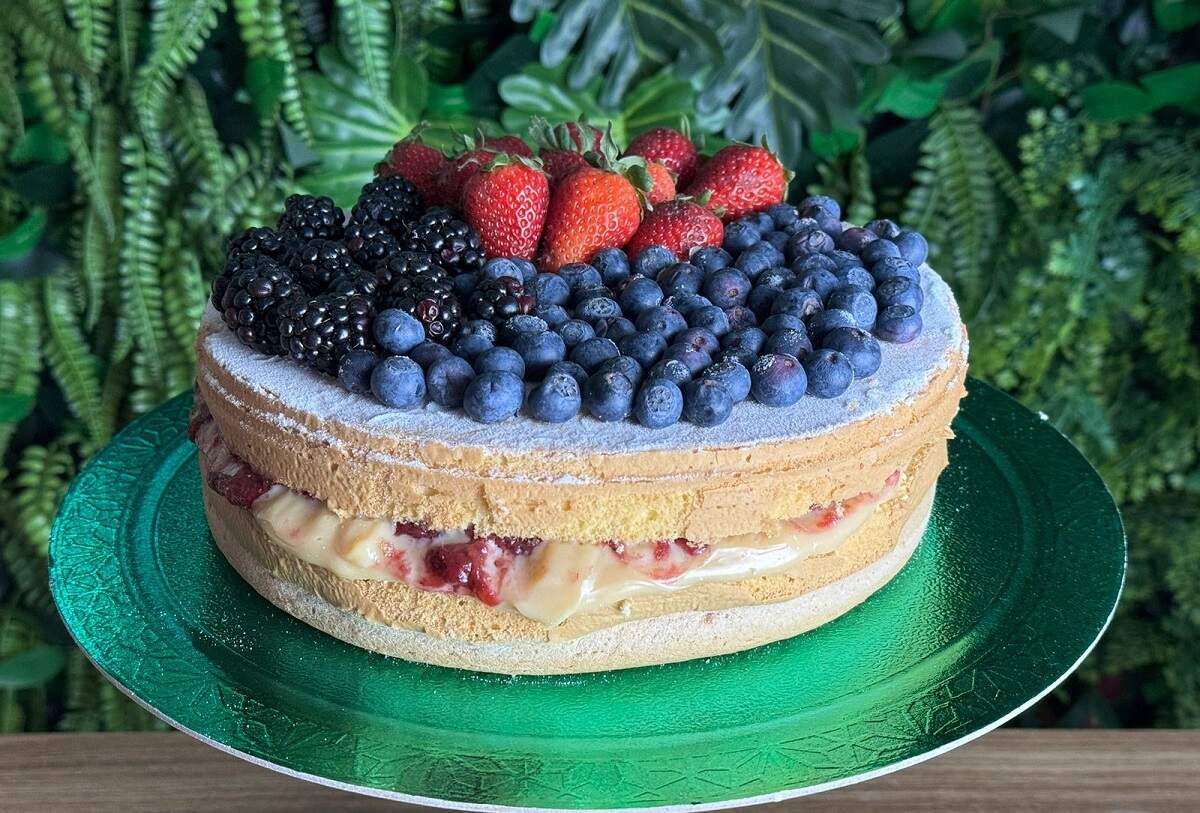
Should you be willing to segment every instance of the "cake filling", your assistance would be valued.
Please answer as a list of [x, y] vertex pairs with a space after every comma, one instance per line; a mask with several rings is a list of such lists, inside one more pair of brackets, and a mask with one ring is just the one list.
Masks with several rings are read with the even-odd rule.
[[474, 528], [441, 530], [392, 519], [341, 518], [322, 501], [267, 480], [227, 448], [203, 403], [198, 401], [189, 430], [201, 451], [205, 477], [210, 488], [236, 506], [248, 509], [270, 541], [298, 558], [347, 579], [399, 581], [421, 590], [469, 595], [490, 606], [522, 614], [551, 628], [573, 615], [703, 583], [735, 581], [767, 574], [786, 572], [807, 558], [833, 552], [867, 520], [876, 506], [894, 493], [901, 474], [895, 471], [878, 490], [824, 505], [814, 505], [806, 515], [781, 523], [773, 533], [755, 533], [707, 541], [676, 539], [634, 543], [582, 544], [479, 533]]

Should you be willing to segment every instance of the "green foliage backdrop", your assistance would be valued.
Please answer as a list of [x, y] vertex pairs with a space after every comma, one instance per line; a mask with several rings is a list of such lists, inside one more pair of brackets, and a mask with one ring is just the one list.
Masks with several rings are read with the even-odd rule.
[[1037, 2], [1030, 0], [807, 0], [335, 0], [11, 0], [0, 23], [0, 614], [0, 731], [130, 729], [156, 725], [97, 675], [65, 639], [48, 597], [45, 569], [49, 527], [70, 477], [124, 423], [190, 385], [192, 334], [227, 233], [270, 220], [287, 192], [300, 187], [350, 201], [387, 148], [422, 120], [435, 144], [449, 145], [456, 131], [521, 129], [530, 118], [611, 120], [618, 138], [685, 119], [704, 148], [766, 136], [798, 174], [792, 190], [822, 190], [847, 201], [850, 218], [894, 217], [930, 235], [935, 265], [953, 282], [972, 332], [972, 370], [1046, 413], [1097, 464], [1125, 511], [1132, 546], [1128, 590], [1111, 633], [1073, 681], [1025, 717], [1026, 725], [1200, 725], [1200, 28], [1200, 0]]

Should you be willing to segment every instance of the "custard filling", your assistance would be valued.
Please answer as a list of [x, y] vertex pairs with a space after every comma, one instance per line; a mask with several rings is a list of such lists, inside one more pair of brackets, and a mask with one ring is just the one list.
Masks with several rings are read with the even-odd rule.
[[875, 508], [894, 493], [902, 475], [897, 470], [879, 489], [825, 505], [814, 505], [806, 515], [779, 523], [776, 530], [705, 541], [678, 539], [633, 543], [583, 544], [477, 533], [474, 529], [433, 530], [415, 523], [381, 519], [339, 517], [322, 501], [265, 479], [227, 448], [208, 412], [199, 401], [189, 429], [202, 454], [203, 473], [210, 487], [233, 504], [248, 509], [271, 542], [299, 559], [344, 578], [403, 582], [417, 589], [471, 596], [497, 609], [516, 612], [551, 628], [576, 614], [611, 606], [623, 607], [628, 600], [656, 593], [681, 590], [700, 583], [738, 581], [760, 575], [785, 573], [810, 557], [831, 553], [867, 521]]

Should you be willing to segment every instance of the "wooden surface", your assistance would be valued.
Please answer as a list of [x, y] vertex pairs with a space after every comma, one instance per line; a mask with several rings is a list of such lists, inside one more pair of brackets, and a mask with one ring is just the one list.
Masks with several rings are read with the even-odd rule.
[[[796, 811], [1173, 811], [1200, 810], [1200, 731], [1059, 731], [1001, 730], [924, 764], [868, 782], [824, 794], [745, 810]], [[412, 807], [342, 792], [293, 779], [237, 759], [178, 733], [65, 735], [61, 734], [0, 736], [0, 810], [7, 811], [262, 811], [417, 810]]]

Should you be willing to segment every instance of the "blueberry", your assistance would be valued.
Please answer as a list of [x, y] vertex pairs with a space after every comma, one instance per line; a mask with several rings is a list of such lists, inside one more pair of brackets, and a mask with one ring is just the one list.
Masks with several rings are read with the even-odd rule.
[[679, 261], [678, 257], [669, 249], [661, 245], [650, 245], [640, 251], [632, 263], [632, 271], [637, 274], [652, 277], [665, 267]]
[[852, 227], [843, 230], [836, 242], [839, 249], [857, 255], [862, 253], [869, 244], [877, 240], [878, 236], [872, 232], [860, 227]]
[[497, 257], [488, 260], [479, 271], [479, 277], [480, 281], [498, 279], [502, 277], [508, 277], [519, 280], [523, 279], [521, 269], [510, 259]]
[[[706, 274], [728, 267], [733, 262], [733, 258], [728, 251], [722, 248], [704, 246], [693, 252], [689, 261], [694, 265], [698, 267]], [[757, 238], [750, 243], [757, 242]]]
[[813, 346], [805, 330], [786, 328], [771, 334], [766, 343], [764, 349], [766, 353], [777, 354], [785, 354], [801, 358], [811, 351]]
[[651, 380], [662, 378], [681, 386], [691, 379], [692, 374], [687, 365], [677, 359], [671, 358], [665, 358], [658, 361], [650, 370], [647, 377]]
[[740, 305], [736, 305], [723, 310], [729, 322], [730, 328], [734, 330], [756, 326], [758, 321], [755, 313], [747, 307]]
[[465, 300], [475, 289], [478, 283], [478, 274], [469, 272], [455, 275], [452, 281], [453, 292], [461, 299]]
[[639, 423], [648, 428], [655, 429], [667, 427], [677, 422], [682, 414], [684, 406], [684, 399], [679, 384], [669, 379], [660, 377], [648, 380], [637, 392], [634, 402], [633, 413]]
[[367, 394], [371, 392], [370, 382], [372, 373], [379, 360], [377, 355], [372, 351], [360, 348], [350, 351], [343, 356], [338, 364], [338, 380], [343, 387], [350, 392], [358, 394]]
[[538, 272], [536, 267], [531, 261], [521, 258], [512, 258], [512, 262], [518, 267], [520, 274], [519, 278], [524, 286], [531, 286], [536, 278]]
[[489, 371], [505, 371], [513, 374], [520, 378], [524, 378], [525, 372], [525, 363], [520, 353], [509, 347], [493, 347], [484, 351], [473, 359], [473, 367], [478, 374]]
[[623, 420], [631, 411], [635, 392], [633, 383], [623, 374], [615, 370], [609, 370], [595, 373], [588, 378], [583, 391], [583, 404], [591, 415], [602, 421], [610, 422]]
[[809, 335], [811, 340], [819, 344], [826, 334], [833, 329], [840, 327], [858, 327], [853, 315], [847, 311], [836, 309], [828, 309], [814, 314], [806, 320]]
[[779, 203], [769, 207], [766, 212], [772, 219], [775, 228], [780, 229], [794, 222], [800, 216], [797, 207], [784, 203]]
[[865, 265], [871, 266], [888, 257], [901, 258], [899, 248], [890, 240], [881, 238], [867, 244], [862, 250], [860, 255], [862, 260]]
[[594, 325], [597, 336], [610, 338], [614, 341], [637, 332], [635, 324], [627, 318], [618, 316], [597, 320]]
[[684, 316], [674, 308], [660, 305], [642, 312], [637, 318], [636, 325], [639, 331], [650, 331], [662, 334], [668, 341], [688, 328], [688, 323]]
[[667, 296], [683, 293], [699, 293], [705, 274], [699, 267], [687, 262], [680, 262], [662, 269], [655, 278], [663, 291]]
[[878, 341], [868, 332], [858, 328], [840, 327], [830, 331], [822, 338], [822, 348], [835, 350], [843, 354], [849, 361], [856, 378], [864, 378], [873, 374], [879, 369], [881, 362], [881, 351]]
[[757, 212], [746, 215], [745, 219], [754, 225], [760, 233], [765, 233], [775, 228], [774, 220], [765, 212]]
[[903, 258], [886, 257], [873, 265], [870, 272], [874, 280], [878, 283], [897, 277], [904, 278], [919, 282], [919, 269]]
[[470, 363], [456, 356], [450, 356], [433, 363], [426, 372], [426, 384], [430, 399], [440, 406], [447, 408], [456, 408], [462, 405], [464, 394], [469, 383], [474, 379], [476, 374]]
[[575, 308], [587, 301], [593, 299], [613, 299], [613, 292], [607, 286], [599, 285], [585, 285], [573, 290], [572, 295], [572, 302]]
[[739, 362], [732, 360], [724, 360], [716, 363], [707, 368], [702, 374], [702, 378], [716, 381], [724, 387], [735, 404], [741, 402], [747, 398], [751, 388], [751, 377], [747, 368]]
[[830, 236], [835, 245], [836, 239], [840, 234], [843, 229], [843, 225], [840, 219], [823, 210], [814, 210], [814, 218], [817, 222], [820, 229]]
[[654, 364], [661, 356], [667, 346], [667, 340], [660, 332], [646, 331], [633, 334], [623, 337], [618, 341], [617, 346], [623, 355], [631, 357], [644, 367], [648, 367]]
[[463, 407], [468, 416], [481, 423], [496, 423], [507, 419], [516, 414], [522, 404], [524, 389], [521, 379], [509, 372], [501, 371], [487, 371], [474, 378], [466, 388], [463, 399]]
[[802, 319], [794, 314], [781, 313], [772, 315], [765, 320], [761, 325], [761, 329], [768, 334], [772, 334], [781, 330], [788, 329], [798, 330], [806, 332], [806, 327]]
[[551, 330], [567, 321], [570, 317], [566, 309], [559, 305], [542, 305], [536, 310], [535, 315], [543, 320]]
[[822, 309], [822, 300], [815, 290], [795, 288], [784, 292], [777, 298], [771, 310], [772, 314], [786, 313], [802, 318], [806, 318]]
[[819, 209], [824, 211], [833, 217], [840, 219], [842, 213], [840, 205], [836, 200], [829, 196], [817, 195], [805, 197], [801, 202], [798, 207], [803, 214], [808, 217], [807, 211], [811, 209]]
[[564, 279], [572, 290], [586, 286], [596, 286], [603, 285], [602, 277], [597, 269], [586, 263], [569, 263], [559, 268], [558, 275]]
[[838, 282], [838, 287], [849, 285], [861, 287], [869, 291], [874, 289], [876, 282], [874, 277], [864, 268], [856, 266], [852, 266], [833, 272]]
[[570, 319], [554, 329], [563, 339], [566, 346], [571, 348], [595, 336], [595, 331], [591, 324], [578, 319]]
[[406, 356], [392, 356], [382, 360], [376, 365], [371, 374], [371, 390], [377, 399], [388, 407], [404, 410], [415, 408], [423, 403], [426, 395], [424, 373], [418, 364]]
[[689, 382], [684, 388], [684, 417], [696, 426], [707, 427], [716, 426], [727, 420], [732, 410], [734, 402], [730, 394], [721, 383], [712, 379], [703, 378]]
[[865, 229], [873, 232], [881, 238], [891, 240], [893, 240], [900, 235], [900, 228], [892, 221], [888, 219], [875, 219], [866, 224]]
[[740, 364], [748, 369], [755, 363], [759, 356], [757, 352], [748, 347], [735, 346], [723, 349], [717, 357], [717, 364], [731, 361]]
[[689, 327], [707, 329], [719, 338], [729, 332], [730, 328], [729, 318], [722, 309], [714, 305], [708, 305], [693, 311], [686, 315]]
[[619, 284], [630, 276], [630, 262], [624, 251], [618, 248], [606, 248], [601, 250], [592, 258], [591, 265], [599, 271], [604, 285], [614, 286]]
[[787, 244], [785, 254], [793, 261], [808, 255], [825, 253], [834, 249], [834, 242], [827, 233], [819, 229], [814, 228], [798, 232], [790, 237]]
[[605, 297], [595, 297], [576, 304], [574, 312], [576, 318], [583, 319], [590, 322], [594, 322], [600, 319], [621, 316], [622, 308], [615, 300]]
[[760, 353], [766, 342], [767, 336], [762, 329], [755, 327], [749, 327], [729, 334], [722, 338], [722, 347], [727, 349], [734, 347], [744, 347], [749, 349], [756, 355]]
[[717, 352], [720, 348], [719, 338], [711, 331], [705, 328], [691, 328], [676, 336], [675, 344], [683, 345], [691, 349], [702, 350], [711, 354]]
[[781, 288], [773, 286], [761, 285], [755, 285], [747, 299], [746, 305], [760, 320], [768, 316], [775, 301], [782, 292]]
[[619, 351], [614, 341], [608, 338], [594, 337], [581, 342], [571, 350], [570, 360], [578, 364], [590, 373], [594, 371], [604, 362], [619, 355]]
[[[661, 304], [663, 297], [663, 291], [655, 281], [648, 277], [633, 277], [625, 286], [620, 295], [620, 307], [626, 316], [634, 318], [644, 311]], [[653, 246], [644, 251], [649, 251]]]
[[684, 294], [676, 294], [665, 298], [662, 304], [673, 307], [686, 317], [698, 309], [704, 307], [711, 306], [712, 303], [706, 298], [698, 294]]
[[372, 326], [372, 332], [377, 343], [385, 350], [392, 354], [400, 355], [406, 353], [426, 339], [424, 327], [415, 317], [401, 310], [389, 308], [382, 311], [376, 316]]
[[539, 304], [543, 306], [552, 305], [566, 305], [570, 298], [571, 290], [567, 280], [556, 274], [543, 273], [537, 275], [532, 285], [532, 290]]
[[784, 254], [770, 243], [760, 240], [741, 253], [734, 262], [734, 267], [741, 271], [752, 280], [756, 279], [758, 275], [770, 268], [784, 265]]
[[674, 359], [683, 363], [691, 375], [695, 376], [712, 363], [712, 358], [710, 354], [702, 350], [697, 350], [681, 344], [673, 344], [667, 348], [663, 355], [663, 359]]
[[768, 406], [786, 406], [796, 403], [805, 393], [807, 386], [807, 378], [804, 368], [796, 358], [788, 355], [767, 354], [760, 357], [750, 370], [752, 384], [751, 393], [758, 402]]
[[894, 304], [882, 309], [875, 325], [875, 332], [878, 337], [886, 341], [896, 343], [906, 343], [915, 339], [920, 334], [923, 327], [922, 319], [917, 311], [909, 305], [899, 304]]
[[549, 328], [547, 323], [539, 317], [528, 314], [520, 314], [507, 319], [500, 331], [500, 341], [504, 344], [511, 345], [520, 335], [534, 335], [546, 332]]
[[822, 301], [837, 287], [842, 283], [833, 272], [825, 270], [815, 270], [805, 274], [796, 281], [795, 288], [814, 291]]
[[927, 241], [923, 235], [914, 231], [902, 231], [893, 240], [901, 252], [901, 256], [915, 266], [920, 266], [927, 259], [929, 248]]
[[434, 363], [444, 358], [454, 357], [451, 351], [443, 345], [430, 341], [424, 341], [416, 346], [408, 353], [409, 357], [426, 369]]
[[497, 327], [492, 322], [485, 320], [479, 319], [466, 322], [460, 329], [460, 336], [478, 335], [487, 339], [490, 343], [494, 343], [498, 337]]
[[752, 286], [748, 276], [735, 269], [722, 269], [712, 274], [704, 281], [702, 292], [716, 307], [727, 308], [744, 304]]
[[527, 400], [527, 409], [531, 417], [537, 420], [550, 423], [561, 423], [574, 417], [579, 413], [581, 406], [581, 387], [574, 377], [564, 372], [559, 372], [547, 375], [543, 381], [532, 389]]
[[755, 281], [755, 287], [769, 287], [781, 290], [793, 286], [798, 276], [786, 267], [778, 267], [769, 269], [761, 274]]
[[827, 301], [828, 308], [844, 310], [852, 314], [857, 325], [865, 329], [869, 329], [874, 326], [878, 310], [876, 301], [871, 292], [862, 287], [854, 285], [843, 285], [834, 290], [830, 295]]
[[588, 377], [587, 372], [577, 363], [569, 361], [561, 361], [552, 365], [546, 372], [546, 378], [559, 373], [568, 375], [575, 379], [581, 389]]
[[875, 291], [875, 295], [880, 308], [885, 308], [890, 305], [900, 304], [907, 305], [919, 312], [923, 305], [923, 292], [917, 281], [903, 277], [892, 277], [879, 283]]
[[845, 392], [854, 379], [854, 372], [849, 359], [845, 354], [832, 349], [823, 348], [815, 351], [807, 356], [803, 364], [808, 380], [807, 393], [819, 398], [834, 398]]
[[544, 332], [539, 334], [523, 334], [517, 337], [512, 348], [517, 351], [525, 362], [525, 366], [531, 379], [536, 379], [542, 376], [550, 366], [565, 359], [566, 347], [562, 337], [553, 332]]
[[789, 233], [784, 231], [769, 231], [762, 236], [763, 241], [768, 242], [778, 250], [784, 251], [790, 237]]
[[635, 359], [625, 354], [606, 361], [597, 369], [596, 373], [602, 373], [613, 371], [621, 373], [636, 387], [642, 380], [644, 373], [642, 365]]
[[477, 334], [460, 334], [451, 345], [451, 350], [455, 355], [470, 361], [483, 352], [493, 347], [493, 343], [485, 335]]
[[745, 251], [761, 240], [761, 233], [755, 226], [744, 220], [740, 220], [729, 224], [724, 230], [723, 247], [726, 252], [735, 256]]
[[[802, 276], [807, 273], [818, 270], [823, 270], [833, 272], [838, 268], [838, 264], [828, 254], [808, 254], [797, 258], [791, 265], [791, 269], [796, 276]], [[856, 257], [855, 264], [860, 264]]]
[[824, 257], [834, 263], [835, 269], [857, 266], [861, 267], [863, 265], [862, 261], [858, 255], [851, 252], [839, 249], [831, 252], [825, 255], [815, 255]]
[[815, 229], [820, 229], [820, 224], [818, 220], [812, 217], [802, 216], [787, 227], [788, 234], [794, 234]]

